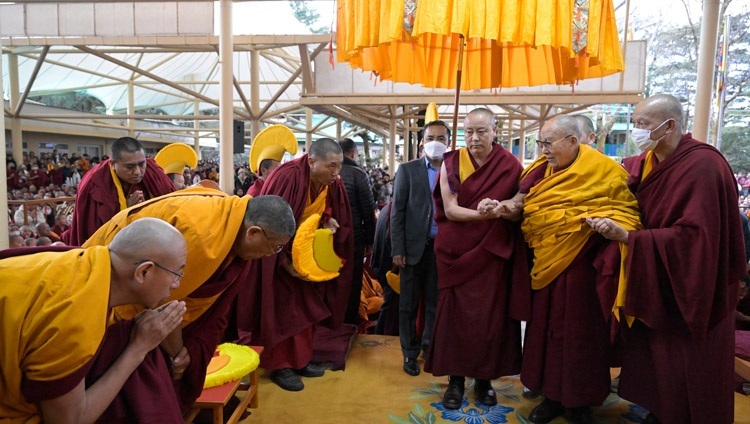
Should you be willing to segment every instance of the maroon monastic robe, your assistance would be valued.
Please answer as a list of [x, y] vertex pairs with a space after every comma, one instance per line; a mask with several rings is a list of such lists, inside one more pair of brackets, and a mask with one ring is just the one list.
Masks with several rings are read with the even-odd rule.
[[[74, 246], [82, 245], [100, 227], [120, 211], [120, 207], [117, 190], [110, 171], [110, 160], [105, 160], [85, 174], [78, 188], [75, 203], [75, 207], [70, 226], [62, 236], [65, 243]], [[171, 181], [166, 175], [161, 167], [151, 158], [147, 158], [147, 166], [143, 180], [132, 190], [141, 190], [146, 200], [173, 192], [174, 188]]]
[[[610, 335], [616, 326], [612, 319], [612, 306], [615, 302], [620, 266], [620, 254], [617, 242], [609, 241], [594, 233], [567, 269], [543, 289], [532, 291], [531, 316], [526, 328], [521, 379], [526, 387], [570, 408], [600, 405], [609, 394], [611, 378], [609, 367], [615, 361], [610, 343]], [[544, 177], [547, 166], [540, 166], [528, 174], [520, 183], [522, 193], [526, 193]]]
[[655, 165], [649, 175], [641, 181], [645, 153], [625, 163], [630, 173], [629, 185], [637, 197], [646, 229], [629, 233], [628, 279], [627, 298], [623, 312], [639, 318], [632, 328], [624, 328], [625, 344], [619, 390], [622, 397], [649, 409], [662, 423], [731, 423], [734, 419], [733, 398], [734, 310], [736, 305], [738, 282], [745, 274], [743, 234], [738, 212], [737, 185], [731, 169], [721, 154], [711, 146], [693, 139], [689, 133], [683, 136], [676, 150], [663, 161]]
[[[270, 370], [285, 368], [303, 368], [312, 358], [312, 343], [313, 327], [319, 324], [334, 329], [342, 325], [351, 286], [353, 251], [353, 226], [347, 194], [342, 180], [338, 179], [329, 187], [325, 214], [336, 219], [340, 226], [334, 236], [334, 251], [346, 261], [338, 278], [324, 282], [311, 282], [291, 277], [279, 264], [279, 255], [268, 256], [254, 262], [248, 281], [250, 287], [242, 290], [238, 295], [237, 324], [240, 335], [251, 333], [251, 344], [264, 346], [265, 350], [261, 357], [261, 367]], [[277, 195], [283, 198], [290, 204], [298, 224], [306, 206], [310, 179], [308, 156], [304, 156], [281, 165], [268, 177], [263, 185], [262, 195]], [[291, 241], [285, 248], [290, 258]]]
[[263, 187], [264, 182], [264, 178], [257, 178], [254, 182], [249, 188], [246, 194], [252, 197], [256, 197], [256, 196], [260, 195], [261, 192]]
[[[207, 367], [227, 325], [229, 312], [237, 293], [243, 286], [240, 282], [246, 280], [251, 262], [235, 258], [226, 268], [218, 270], [210, 279], [190, 294], [190, 298], [209, 298], [221, 293], [211, 307], [183, 329], [183, 342], [192, 360], [180, 380], [173, 382], [169, 369], [167, 355], [159, 348], [150, 352], [139, 367], [135, 370], [112, 403], [98, 421], [104, 423], [147, 423], [181, 423], [183, 414], [187, 412], [202, 392]], [[130, 341], [128, 335], [133, 326], [134, 320], [122, 320], [109, 327], [91, 373], [87, 377], [87, 384], [93, 384], [114, 362]]]
[[[530, 290], [529, 274], [525, 243], [518, 224], [501, 219], [460, 222], [448, 220], [445, 214], [439, 183], [434, 190], [438, 231], [435, 241], [439, 295], [432, 339], [426, 355], [425, 371], [438, 375], [453, 375], [489, 379], [519, 373], [521, 364], [521, 337], [520, 320], [527, 319]], [[499, 145], [493, 145], [493, 150], [482, 165], [464, 183], [459, 183], [459, 151], [445, 153], [444, 162], [451, 191], [457, 193], [457, 205], [474, 210], [483, 198], [508, 199], [516, 194], [522, 167], [516, 158]]]

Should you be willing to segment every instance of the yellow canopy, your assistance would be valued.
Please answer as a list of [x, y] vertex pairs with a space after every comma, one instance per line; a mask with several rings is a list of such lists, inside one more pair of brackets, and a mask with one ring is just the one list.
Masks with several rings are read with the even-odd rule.
[[352, 67], [376, 73], [381, 79], [418, 84], [433, 88], [455, 88], [458, 60], [458, 47], [462, 36], [466, 40], [462, 63], [461, 88], [465, 90], [550, 84], [570, 84], [582, 79], [606, 76], [624, 70], [612, 0], [588, 0], [588, 9], [571, 0], [541, 0], [520, 2], [515, 0], [419, 0], [414, 10], [411, 1], [399, 0], [338, 0], [337, 47], [338, 61], [349, 63]]

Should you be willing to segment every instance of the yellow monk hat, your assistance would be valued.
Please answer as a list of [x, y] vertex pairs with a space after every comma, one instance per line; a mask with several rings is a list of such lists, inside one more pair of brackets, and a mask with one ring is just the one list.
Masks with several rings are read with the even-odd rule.
[[438, 108], [437, 107], [436, 103], [432, 102], [428, 104], [425, 114], [425, 124], [435, 121], [439, 120]]
[[166, 174], [179, 174], [183, 173], [185, 167], [194, 168], [197, 166], [198, 158], [197, 153], [189, 146], [183, 143], [173, 143], [166, 146], [158, 152], [154, 159], [164, 170]]
[[294, 133], [286, 126], [276, 124], [265, 128], [256, 136], [252, 143], [249, 158], [249, 163], [252, 171], [257, 173], [262, 161], [268, 159], [281, 161], [286, 151], [293, 155], [297, 154], [298, 143]]
[[400, 275], [395, 273], [391, 271], [387, 271], [386, 276], [386, 277], [388, 284], [396, 293], [400, 294]]

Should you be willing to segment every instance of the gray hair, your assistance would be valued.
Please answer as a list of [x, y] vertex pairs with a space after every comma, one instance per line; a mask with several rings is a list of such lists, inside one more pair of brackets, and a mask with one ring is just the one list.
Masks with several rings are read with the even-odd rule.
[[581, 129], [579, 125], [578, 121], [575, 117], [564, 115], [557, 115], [549, 120], [548, 123], [551, 129], [555, 132], [565, 133], [565, 136], [571, 134], [576, 136], [580, 141], [581, 137], [580, 133]]
[[281, 197], [274, 195], [263, 195], [252, 198], [248, 203], [243, 223], [246, 227], [253, 226], [258, 226], [262, 228], [267, 229], [277, 234], [292, 237], [296, 230], [296, 223], [292, 209], [286, 201]]

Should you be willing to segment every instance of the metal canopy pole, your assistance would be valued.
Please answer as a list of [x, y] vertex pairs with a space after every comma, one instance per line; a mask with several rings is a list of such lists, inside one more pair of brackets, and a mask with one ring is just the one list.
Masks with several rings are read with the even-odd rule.
[[[8, 205], [8, 193], [7, 178], [0, 181], [0, 222], [9, 222]], [[0, 175], [7, 175], [6, 164], [6, 157], [5, 116], [5, 112], [0, 120], [0, 137], [3, 146], [0, 150]], [[0, 250], [9, 248], [9, 244], [8, 225], [0, 225]], [[3, 89], [4, 85], [3, 80], [3, 73], [0, 71], [0, 103], [4, 112], [4, 106], [1, 102], [4, 97]], [[0, 70], [2, 70], [2, 40], [0, 37]]]

